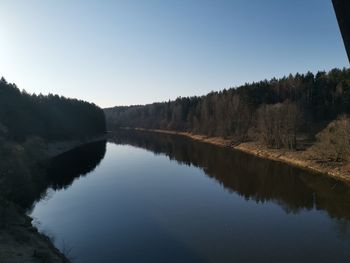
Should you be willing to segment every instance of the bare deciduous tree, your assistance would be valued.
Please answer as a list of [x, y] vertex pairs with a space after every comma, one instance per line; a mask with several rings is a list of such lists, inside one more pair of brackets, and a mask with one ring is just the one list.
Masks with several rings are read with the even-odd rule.
[[296, 149], [297, 144], [296, 137], [297, 129], [300, 124], [301, 117], [297, 106], [293, 103], [286, 101], [286, 102], [269, 105], [262, 105], [258, 111], [258, 125], [260, 133], [261, 139], [267, 146], [275, 148], [279, 148], [286, 147], [290, 149]]
[[310, 157], [324, 161], [334, 161], [338, 162], [345, 161], [350, 161], [350, 118], [344, 115], [335, 120], [331, 122], [327, 127], [316, 136], [317, 142], [307, 151]]

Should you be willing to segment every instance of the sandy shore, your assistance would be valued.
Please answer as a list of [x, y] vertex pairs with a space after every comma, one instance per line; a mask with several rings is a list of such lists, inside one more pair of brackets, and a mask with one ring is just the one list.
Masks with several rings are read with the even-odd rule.
[[70, 261], [56, 248], [54, 246], [48, 237], [38, 232], [36, 228], [31, 225], [32, 219], [24, 213], [26, 212], [14, 204], [2, 199], [0, 201], [0, 262], [4, 263], [66, 263]]
[[47, 153], [45, 157], [46, 158], [51, 158], [68, 151], [85, 144], [100, 141], [108, 138], [108, 134], [103, 134], [103, 135], [87, 138], [88, 139], [75, 140], [57, 141], [49, 142], [47, 146]]
[[294, 151], [283, 149], [271, 149], [267, 148], [260, 144], [256, 142], [248, 142], [237, 144], [233, 144], [231, 140], [220, 137], [210, 137], [203, 135], [194, 134], [186, 132], [179, 132], [164, 130], [155, 130], [141, 129], [137, 129], [138, 130], [148, 131], [161, 133], [166, 134], [171, 134], [185, 136], [194, 140], [212, 144], [223, 147], [230, 147], [237, 150], [252, 154], [261, 158], [282, 162], [293, 166], [308, 170], [314, 172], [321, 173], [334, 178], [350, 184], [350, 164], [344, 165], [327, 165], [319, 163], [313, 160], [308, 160], [305, 156], [305, 151]]

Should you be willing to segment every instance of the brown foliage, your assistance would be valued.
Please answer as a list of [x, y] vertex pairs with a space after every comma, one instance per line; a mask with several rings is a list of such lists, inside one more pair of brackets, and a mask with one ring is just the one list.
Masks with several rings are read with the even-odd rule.
[[335, 120], [331, 122], [327, 127], [316, 136], [317, 141], [308, 151], [309, 156], [315, 159], [326, 161], [334, 161], [339, 162], [346, 161], [350, 161], [350, 118], [344, 115]]
[[297, 145], [296, 137], [297, 129], [300, 123], [300, 115], [298, 107], [294, 104], [287, 101], [283, 103], [279, 103], [271, 105], [263, 105], [258, 111], [258, 126], [260, 133], [261, 140], [268, 146], [274, 148], [279, 148], [286, 147], [290, 149], [295, 149]]

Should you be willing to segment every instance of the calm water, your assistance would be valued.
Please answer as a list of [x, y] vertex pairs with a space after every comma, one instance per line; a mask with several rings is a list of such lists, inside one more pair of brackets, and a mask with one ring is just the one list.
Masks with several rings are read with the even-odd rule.
[[324, 177], [307, 173], [284, 165], [259, 159], [239, 152], [189, 140], [182, 137], [141, 132], [119, 132], [110, 141], [90, 144], [62, 155], [52, 160], [48, 174], [50, 185], [46, 197], [36, 203], [30, 213], [39, 229], [53, 237], [56, 246], [70, 255], [77, 262], [131, 262], [180, 262], [350, 262], [350, 189], [345, 185]]

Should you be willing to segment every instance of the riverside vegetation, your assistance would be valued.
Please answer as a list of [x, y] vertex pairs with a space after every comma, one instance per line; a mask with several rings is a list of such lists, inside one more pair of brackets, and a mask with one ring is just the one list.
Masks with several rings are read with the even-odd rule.
[[[73, 150], [60, 156], [60, 161], [52, 168], [58, 178], [71, 173], [76, 180], [67, 181], [68, 185], [48, 193], [49, 199], [44, 199], [36, 203], [30, 215], [42, 223], [37, 226], [40, 231], [49, 230], [56, 238], [54, 243], [62, 250], [66, 247], [62, 240], [72, 249], [71, 255], [77, 263], [114, 262], [165, 262], [169, 263], [188, 262], [228, 262], [329, 262], [348, 263], [350, 256], [348, 248], [350, 244], [350, 194], [348, 185], [328, 177], [302, 170], [282, 163], [269, 161], [225, 147], [221, 147], [180, 136], [133, 130], [121, 129], [108, 136], [105, 155], [96, 155], [98, 146], [103, 154], [103, 144], [91, 144], [91, 151], [83, 145], [80, 151]], [[103, 160], [96, 167], [98, 156], [102, 156]], [[82, 152], [91, 152], [88, 156], [80, 157]]]
[[[35, 201], [41, 198], [48, 185], [58, 186], [66, 183], [49, 182], [45, 161], [52, 153], [49, 146], [56, 145], [63, 141], [80, 141], [104, 134], [106, 130], [106, 118], [109, 129], [117, 129], [123, 127], [152, 130], [171, 133], [179, 133], [200, 140], [226, 146], [238, 145], [238, 149], [281, 160], [282, 154], [285, 160], [293, 159], [305, 166], [316, 164], [331, 171], [337, 170], [342, 178], [349, 181], [350, 141], [350, 121], [348, 115], [350, 111], [350, 69], [335, 69], [328, 72], [310, 73], [263, 81], [219, 92], [212, 92], [202, 97], [179, 98], [173, 101], [125, 107], [116, 107], [103, 110], [93, 104], [78, 100], [52, 95], [32, 95], [18, 89], [15, 84], [8, 83], [3, 77], [0, 81], [0, 236], [0, 262], [64, 262], [68, 260], [53, 246], [48, 238], [40, 234], [31, 226], [31, 220], [25, 213]], [[92, 168], [102, 158], [98, 157], [91, 165]], [[97, 156], [102, 156], [105, 148], [101, 147], [101, 153]], [[66, 149], [67, 145], [56, 152], [56, 153]]]
[[63, 262], [67, 260], [50, 242], [45, 236], [39, 234], [30, 224], [31, 219], [25, 215], [25, 211], [42, 195], [47, 186], [47, 181], [44, 161], [49, 155], [48, 146], [51, 142], [85, 140], [90, 137], [103, 134], [106, 130], [103, 110], [93, 104], [78, 100], [52, 95], [31, 95], [18, 89], [15, 84], [10, 84], [3, 77], [0, 81], [0, 181], [0, 230], [1, 234], [0, 251], [0, 262], [7, 262], [48, 262]]
[[350, 112], [350, 69], [343, 68], [324, 72], [289, 75], [280, 79], [275, 78], [217, 92], [212, 92], [202, 97], [180, 97], [173, 101], [140, 105], [109, 108], [105, 109], [108, 128], [112, 130], [122, 127], [177, 132], [193, 137], [197, 134], [205, 139], [209, 137], [218, 137], [224, 140], [224, 144], [234, 145], [241, 144], [238, 148], [261, 156], [268, 157], [281, 156], [286, 153], [290, 155], [287, 162], [305, 167], [310, 166], [316, 170], [349, 180], [350, 138], [350, 120], [348, 116]]

